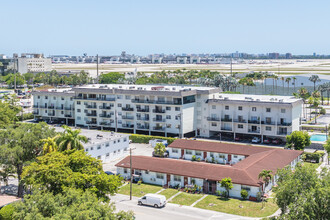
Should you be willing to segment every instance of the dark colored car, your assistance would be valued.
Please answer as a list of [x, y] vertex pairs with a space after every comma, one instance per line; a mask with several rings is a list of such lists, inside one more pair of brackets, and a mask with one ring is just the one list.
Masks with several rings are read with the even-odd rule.
[[235, 137], [235, 141], [241, 141], [243, 140], [239, 137]]
[[282, 140], [277, 138], [277, 139], [272, 140], [272, 143], [278, 145], [282, 143]]
[[105, 171], [106, 174], [109, 175], [115, 175], [113, 172], [109, 171]]
[[271, 144], [273, 140], [271, 138], [267, 138], [265, 139], [264, 139], [263, 143], [266, 144]]

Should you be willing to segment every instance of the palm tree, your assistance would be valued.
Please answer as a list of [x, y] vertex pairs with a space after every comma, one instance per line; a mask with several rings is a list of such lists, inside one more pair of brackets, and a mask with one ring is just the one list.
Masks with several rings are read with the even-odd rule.
[[318, 75], [312, 75], [309, 79], [312, 83], [313, 82], [314, 86], [314, 90], [315, 92], [316, 88], [315, 85], [316, 87], [316, 82], [317, 82], [321, 81]]
[[62, 127], [66, 130], [63, 133], [56, 138], [56, 142], [60, 151], [70, 150], [71, 149], [75, 149], [80, 150], [84, 148], [83, 145], [83, 143], [87, 143], [88, 141], [87, 137], [82, 135], [79, 135], [81, 131], [80, 129], [73, 130], [69, 127], [65, 125]]
[[276, 93], [277, 95], [277, 82], [279, 78], [279, 76], [277, 75], [274, 76], [275, 82]]
[[325, 84], [321, 84], [323, 85], [319, 85], [317, 89], [319, 92], [320, 90], [321, 96], [322, 106], [324, 103], [323, 104], [324, 100], [324, 95], [323, 94], [326, 90]]
[[311, 119], [311, 115], [312, 111], [311, 113], [312, 106], [314, 103], [314, 99], [311, 95], [308, 100], [308, 102], [310, 110], [310, 121]]
[[[263, 170], [259, 173], [258, 178], [261, 179], [262, 179], [262, 188], [263, 194], [262, 198], [264, 198], [265, 190], [265, 189], [271, 180], [273, 176], [271, 173], [272, 173], [272, 170]], [[264, 199], [261, 200], [264, 201]]]
[[298, 90], [299, 97], [303, 99], [303, 110], [304, 118], [306, 118], [306, 111], [305, 113], [306, 107], [304, 111], [304, 108], [306, 100], [309, 96], [309, 93], [307, 89], [306, 88], [302, 88]]
[[56, 143], [56, 138], [60, 137], [58, 136], [56, 136], [52, 138], [50, 137], [49, 137], [46, 139], [44, 139], [40, 140], [44, 143], [43, 148], [43, 154], [51, 153], [52, 152], [56, 152], [58, 148], [58, 145]]
[[288, 85], [288, 93], [290, 93], [289, 88], [290, 83], [291, 79], [290, 77], [286, 78], [285, 82], [286, 81]]
[[297, 79], [296, 77], [292, 77], [294, 88], [294, 93], [295, 91], [295, 86], [296, 84], [295, 83]]
[[282, 75], [281, 80], [282, 80], [283, 92], [284, 94], [284, 83], [285, 79]]
[[318, 107], [320, 103], [319, 100], [320, 96], [321, 96], [319, 91], [315, 91], [312, 93], [312, 97], [314, 98], [313, 106], [315, 110], [315, 124], [317, 123], [316, 119], [318, 114]]

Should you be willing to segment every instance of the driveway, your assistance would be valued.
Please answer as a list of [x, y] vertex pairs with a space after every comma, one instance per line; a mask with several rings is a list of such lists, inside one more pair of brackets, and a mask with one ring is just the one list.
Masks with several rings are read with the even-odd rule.
[[115, 203], [117, 210], [121, 210], [125, 211], [132, 210], [135, 214], [136, 220], [155, 220], [153, 219], [162, 220], [183, 220], [187, 219], [194, 220], [206, 219], [213, 220], [227, 220], [250, 219], [254, 219], [256, 218], [251, 218], [229, 214], [207, 210], [186, 206], [182, 206], [175, 204], [169, 203], [163, 208], [157, 208], [146, 206], [141, 206], [137, 205], [137, 198], [133, 197], [132, 201], [129, 200], [129, 196], [119, 194], [110, 197], [111, 201]]

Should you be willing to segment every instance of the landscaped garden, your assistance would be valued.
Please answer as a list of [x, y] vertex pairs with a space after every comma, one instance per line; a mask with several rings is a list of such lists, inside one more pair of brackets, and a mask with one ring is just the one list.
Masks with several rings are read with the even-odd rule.
[[271, 215], [277, 211], [278, 207], [274, 201], [274, 199], [269, 199], [265, 201], [265, 206], [262, 210], [262, 202], [254, 202], [247, 200], [231, 199], [223, 198], [213, 195], [209, 195], [196, 204], [194, 207], [205, 209], [222, 212], [230, 214], [253, 217], [265, 217]]
[[194, 194], [182, 192], [182, 193], [173, 198], [170, 202], [173, 203], [181, 205], [191, 206], [194, 202], [203, 197], [203, 194]]
[[169, 197], [170, 198], [174, 195], [178, 193], [179, 191], [177, 189], [173, 189], [169, 188], [159, 193], [160, 195], [164, 195], [168, 201]]
[[[160, 186], [153, 185], [147, 184], [143, 184], [137, 185], [139, 184], [133, 184], [132, 187], [132, 195], [137, 197], [141, 197], [146, 194], [149, 193], [155, 193], [162, 189], [162, 187]], [[130, 195], [130, 183], [120, 188], [118, 192], [119, 194]]]

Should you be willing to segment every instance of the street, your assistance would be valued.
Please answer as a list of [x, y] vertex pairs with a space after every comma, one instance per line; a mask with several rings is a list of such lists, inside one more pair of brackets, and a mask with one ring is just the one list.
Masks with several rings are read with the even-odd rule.
[[169, 203], [163, 208], [156, 208], [149, 206], [141, 206], [137, 205], [137, 198], [133, 197], [132, 201], [129, 200], [129, 196], [125, 195], [118, 194], [110, 197], [111, 201], [115, 203], [117, 210], [122, 210], [126, 211], [131, 210], [135, 213], [136, 220], [169, 220], [167, 219], [174, 220], [181, 220], [185, 219], [198, 220], [203, 219], [216, 220], [253, 219], [255, 218], [251, 218], [217, 212], [186, 206], [182, 206], [175, 204]]

